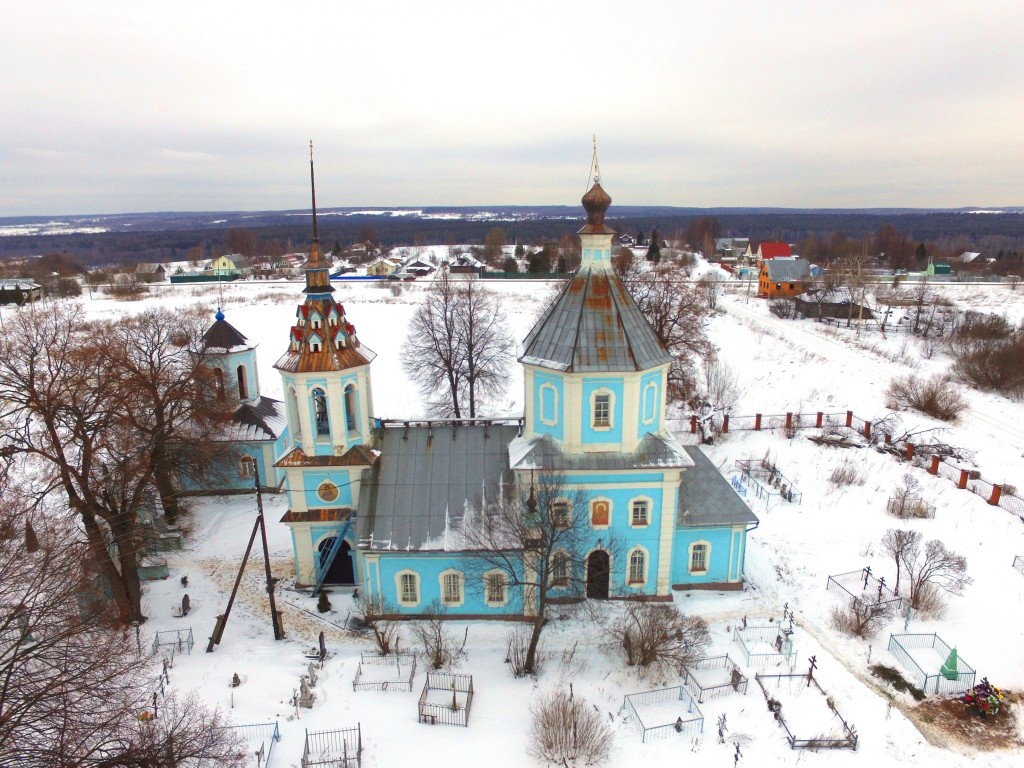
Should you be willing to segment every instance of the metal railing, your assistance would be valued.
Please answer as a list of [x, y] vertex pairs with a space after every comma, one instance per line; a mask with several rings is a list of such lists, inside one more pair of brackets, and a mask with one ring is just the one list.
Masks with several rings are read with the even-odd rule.
[[944, 695], [961, 693], [973, 687], [975, 683], [976, 671], [957, 656], [957, 675], [955, 679], [949, 678], [940, 671], [927, 671], [908, 653], [912, 649], [930, 648], [935, 650], [940, 658], [948, 659], [952, 649], [935, 634], [891, 634], [888, 649], [904, 668], [914, 676], [912, 682], [926, 694], [940, 694]]
[[278, 722], [274, 722], [225, 726], [222, 730], [237, 733], [246, 743], [249, 748], [249, 752], [255, 756], [256, 768], [270, 768], [275, 745], [281, 739]]
[[862, 602], [868, 607], [883, 610], [891, 608], [896, 612], [901, 611], [903, 604], [903, 599], [899, 596], [882, 581], [871, 574], [867, 567], [858, 571], [853, 571], [835, 575], [829, 575], [827, 583], [827, 590], [841, 597]]
[[1024, 556], [1015, 556], [1013, 563], [1013, 567], [1019, 571], [1024, 575]]
[[[391, 654], [384, 656], [377, 654], [362, 654], [354, 676], [352, 685], [354, 691], [386, 691], [411, 692], [413, 688], [413, 682], [416, 670], [416, 656], [408, 654]], [[393, 677], [387, 680], [373, 679], [365, 679], [376, 675], [364, 670], [364, 666], [375, 668], [391, 667]]]
[[326, 768], [360, 768], [362, 748], [361, 737], [361, 723], [352, 728], [315, 732], [306, 731], [304, 748], [301, 760], [302, 768], [309, 768], [313, 766], [322, 766]]
[[[735, 662], [727, 655], [703, 658], [686, 667], [684, 684], [697, 698], [697, 703], [702, 703], [707, 699], [735, 692], [747, 694], [748, 678], [742, 674]], [[720, 670], [728, 670], [724, 676], [716, 673]]]
[[[674, 733], [702, 733], [704, 718], [697, 704], [687, 690], [682, 685], [670, 688], [660, 689], [625, 696], [622, 708], [630, 718], [641, 734], [643, 744], [652, 738], [665, 738]], [[641, 713], [646, 708], [677, 702], [680, 702], [675, 721], [666, 722], [653, 722], [650, 715], [646, 724]], [[661, 720], [664, 720], [665, 706], [660, 706]]]
[[184, 652], [189, 655], [194, 644], [192, 629], [190, 627], [186, 629], [163, 631], [159, 631], [155, 634], [152, 646], [152, 654], [155, 655], [159, 652], [161, 648], [170, 648], [172, 656], [179, 655]]
[[[856, 750], [859, 738], [854, 727], [848, 724], [835, 707], [831, 699], [814, 679], [805, 674], [773, 675], [765, 675], [755, 674], [755, 678], [762, 691], [770, 712], [787, 734], [787, 741], [792, 749], [830, 749], [845, 748]], [[796, 736], [783, 716], [781, 704], [769, 694], [765, 682], [775, 680], [777, 686], [784, 680], [797, 681], [809, 688], [813, 687], [821, 694], [834, 717], [838, 719], [845, 735], [837, 739], [822, 735], [801, 739]]]
[[[472, 676], [468, 675], [442, 672], [427, 672], [427, 680], [418, 702], [419, 719], [420, 723], [456, 725], [467, 727], [474, 694]], [[429, 697], [433, 691], [443, 692], [452, 696], [446, 703], [430, 702]]]
[[[764, 667], [771, 666], [792, 665], [796, 659], [796, 651], [793, 646], [791, 632], [776, 624], [762, 626], [752, 626], [744, 628], [735, 627], [733, 639], [738, 644], [746, 657], [747, 666]], [[758, 640], [772, 646], [775, 650], [769, 651], [753, 651]]]

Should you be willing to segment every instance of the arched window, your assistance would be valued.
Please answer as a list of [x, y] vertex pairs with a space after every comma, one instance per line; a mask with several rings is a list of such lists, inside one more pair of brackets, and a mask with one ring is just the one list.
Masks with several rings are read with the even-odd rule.
[[246, 374], [246, 370], [244, 365], [239, 365], [236, 370], [238, 389], [240, 399], [249, 399]]
[[498, 607], [507, 604], [507, 593], [508, 579], [505, 573], [499, 570], [495, 570], [484, 574], [485, 594], [485, 603], [490, 607]]
[[345, 410], [346, 428], [348, 432], [353, 432], [357, 431], [357, 400], [355, 387], [350, 384], [345, 387], [344, 394], [344, 404]]
[[419, 602], [419, 576], [415, 571], [404, 570], [395, 575], [398, 603], [402, 606], [416, 606]]
[[547, 426], [555, 426], [558, 422], [558, 392], [554, 385], [545, 382], [540, 388], [540, 421]]
[[566, 587], [569, 583], [569, 557], [565, 552], [559, 551], [554, 554], [551, 561], [551, 585], [555, 587]]
[[288, 395], [289, 403], [288, 414], [292, 432], [292, 437], [297, 440], [300, 440], [302, 435], [301, 419], [299, 413], [298, 397], [294, 388], [290, 388]]
[[461, 606], [463, 603], [463, 573], [453, 570], [444, 571], [440, 576], [440, 582], [442, 602], [446, 606]]
[[649, 424], [655, 420], [657, 413], [657, 394], [658, 390], [657, 385], [653, 382], [649, 382], [644, 386], [642, 409], [642, 419], [644, 424]]
[[223, 401], [225, 398], [224, 373], [220, 368], [214, 368], [213, 372], [215, 391], [217, 399]]
[[330, 436], [330, 431], [329, 419], [326, 396], [322, 389], [317, 388], [313, 390], [312, 394], [316, 432], [317, 436]]
[[646, 553], [641, 549], [635, 549], [630, 553], [629, 562], [628, 583], [632, 585], [642, 584], [646, 582]]

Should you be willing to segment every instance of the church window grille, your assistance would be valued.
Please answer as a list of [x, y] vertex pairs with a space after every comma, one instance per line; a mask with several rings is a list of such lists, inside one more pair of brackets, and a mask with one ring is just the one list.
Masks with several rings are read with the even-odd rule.
[[402, 605], [415, 605], [419, 603], [419, 579], [417, 574], [413, 572], [404, 572], [399, 574], [399, 600]]
[[442, 599], [445, 605], [461, 605], [463, 601], [463, 583], [462, 574], [455, 572], [442, 573]]
[[606, 394], [598, 394], [594, 397], [593, 420], [593, 427], [611, 427], [610, 402], [610, 395]]
[[347, 432], [353, 432], [357, 431], [357, 400], [355, 387], [351, 384], [345, 387], [344, 395], [344, 399], [346, 426]]
[[248, 399], [249, 396], [246, 373], [246, 369], [244, 365], [239, 365], [236, 370], [239, 395], [240, 399]]
[[631, 552], [629, 560], [629, 569], [628, 580], [630, 584], [643, 584], [646, 580], [646, 556], [643, 550], [638, 549]]
[[569, 560], [568, 555], [564, 552], [558, 552], [553, 555], [551, 565], [551, 585], [557, 587], [564, 587], [569, 585]]
[[329, 419], [326, 396], [322, 389], [314, 389], [312, 394], [316, 431], [317, 436], [330, 436], [330, 431]]
[[496, 571], [485, 574], [485, 601], [488, 606], [497, 606], [504, 605], [507, 601], [507, 577], [502, 571]]
[[631, 526], [645, 526], [649, 524], [649, 503], [645, 500], [636, 500], [632, 502], [631, 513]]

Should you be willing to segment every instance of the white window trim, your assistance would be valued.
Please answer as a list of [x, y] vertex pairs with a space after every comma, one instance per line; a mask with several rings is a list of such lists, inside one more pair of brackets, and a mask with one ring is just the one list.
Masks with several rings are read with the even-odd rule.
[[[600, 387], [591, 392], [590, 397], [590, 427], [592, 431], [601, 432], [612, 431], [615, 427], [616, 399], [614, 392], [604, 387]], [[596, 410], [596, 398], [601, 395], [608, 395], [608, 425], [599, 425], [595, 424]]]
[[[653, 499], [646, 496], [637, 496], [630, 499], [628, 511], [629, 521], [630, 528], [649, 528], [652, 522], [654, 507]], [[633, 506], [635, 502], [645, 502], [647, 506], [647, 522], [644, 524], [635, 524], [633, 514]]]
[[[559, 549], [552, 553], [550, 565], [550, 587], [556, 589], [568, 589], [571, 583], [573, 566], [571, 558], [568, 552], [563, 549]], [[565, 558], [566, 568], [565, 570], [566, 576], [564, 581], [556, 580], [555, 573], [555, 565], [556, 559], [560, 556]]]
[[[712, 547], [711, 543], [705, 540], [699, 540], [691, 543], [688, 548], [687, 566], [689, 574], [706, 575], [710, 570], [710, 563], [712, 551]], [[706, 550], [705, 555], [705, 567], [702, 571], [693, 569], [693, 555], [694, 549], [698, 546], [704, 546]]]
[[[403, 569], [395, 574], [396, 600], [399, 606], [404, 607], [415, 607], [419, 605], [421, 597], [420, 575], [417, 572], [409, 569]], [[407, 575], [411, 575], [415, 579], [416, 601], [408, 601], [403, 599], [402, 578]]]
[[256, 463], [253, 457], [247, 455], [241, 457], [239, 460], [239, 476], [242, 478], [254, 478]]
[[[557, 426], [558, 422], [559, 396], [558, 390], [551, 382], [546, 382], [539, 387], [538, 392], [538, 400], [539, 418], [542, 424], [549, 426]], [[548, 389], [552, 393], [553, 401], [553, 411], [551, 420], [545, 417], [544, 394]]]
[[[629, 552], [626, 558], [626, 580], [627, 586], [634, 588], [639, 588], [645, 586], [648, 581], [650, 558], [649, 552], [643, 546], [635, 546]], [[632, 557], [638, 553], [643, 556], [643, 568], [642, 581], [635, 581], [631, 579], [632, 573]]]
[[[345, 422], [346, 432], [350, 435], [355, 434], [359, 432], [359, 414], [358, 391], [356, 385], [350, 382], [344, 386], [342, 400], [345, 411]], [[351, 391], [352, 414], [349, 410], [350, 399], [349, 394]], [[353, 427], [349, 428], [349, 420], [351, 421]]]
[[[499, 569], [489, 571], [484, 574], [484, 603], [489, 607], [503, 607], [508, 604], [509, 586], [509, 580], [505, 571]], [[499, 577], [502, 581], [502, 589], [503, 599], [499, 601], [489, 600], [490, 596], [488, 579], [492, 577]]]
[[[559, 497], [554, 499], [550, 500], [548, 510], [549, 522], [552, 528], [560, 530], [565, 530], [572, 526], [573, 522], [573, 509], [572, 504], [569, 499], [563, 497]], [[566, 510], [565, 525], [556, 524], [556, 519], [554, 515], [554, 509], [558, 505], [564, 505]]]
[[[448, 569], [438, 574], [441, 603], [447, 607], [459, 607], [463, 605], [465, 601], [465, 580], [463, 572], [453, 569]], [[455, 601], [450, 601], [446, 599], [445, 588], [445, 580], [447, 576], [454, 576], [458, 578], [458, 585], [459, 598]]]
[[[656, 422], [658, 407], [658, 386], [655, 382], [651, 381], [644, 386], [643, 390], [641, 406], [642, 410], [642, 423], [646, 425]], [[648, 392], [652, 392], [651, 399], [651, 415], [648, 417], [646, 408]]]
[[[597, 530], [602, 530], [610, 528], [612, 523], [612, 518], [614, 507], [612, 500], [601, 495], [590, 500], [588, 507], [589, 522], [592, 529]], [[596, 525], [593, 522], [593, 506], [600, 501], [608, 504], [608, 524]]]

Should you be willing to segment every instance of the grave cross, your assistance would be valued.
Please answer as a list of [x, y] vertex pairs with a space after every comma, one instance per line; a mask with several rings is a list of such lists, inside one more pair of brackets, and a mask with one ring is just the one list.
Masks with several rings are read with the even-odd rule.
[[807, 685], [809, 687], [810, 682], [813, 678], [813, 671], [817, 668], [816, 655], [812, 655], [809, 659], [810, 664], [807, 675], [808, 682]]
[[868, 582], [872, 574], [871, 567], [869, 566], [863, 570], [864, 576], [864, 585], [863, 587], [866, 591], [868, 584]]
[[734, 767], [739, 764], [738, 763], [741, 756], [740, 746], [737, 742], [735, 746]]
[[728, 730], [726, 722], [726, 715], [724, 712], [718, 719], [718, 736], [720, 745], [725, 743], [724, 733]]
[[885, 585], [885, 580], [884, 576], [879, 579], [878, 590], [878, 600], [881, 601], [882, 597], [883, 590]]

